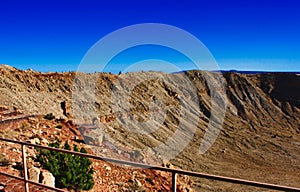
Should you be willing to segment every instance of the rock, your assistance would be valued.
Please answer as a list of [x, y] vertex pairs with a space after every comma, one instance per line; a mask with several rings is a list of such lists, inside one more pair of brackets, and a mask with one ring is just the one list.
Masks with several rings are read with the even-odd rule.
[[103, 141], [104, 134], [100, 127], [80, 127], [79, 130], [84, 139], [84, 140], [86, 144], [90, 144], [98, 146], [101, 146]]
[[20, 153], [21, 151], [18, 149], [14, 147], [12, 148], [11, 149], [12, 152]]
[[142, 162], [145, 158], [143, 154], [140, 150], [135, 150], [131, 152], [130, 153], [130, 159], [135, 161]]
[[45, 145], [48, 145], [49, 143], [49, 141], [47, 139], [43, 138], [42, 139], [41, 143]]
[[169, 161], [165, 161], [164, 159], [162, 166], [167, 168], [174, 169], [175, 168]]
[[146, 181], [152, 185], [155, 185], [155, 183], [153, 179], [151, 178], [145, 178], [145, 182]]
[[63, 116], [58, 117], [55, 121], [56, 121], [56, 122], [65, 124], [67, 121]]
[[100, 120], [99, 122], [100, 118], [98, 117], [94, 117], [92, 120], [92, 124], [97, 126], [98, 125], [99, 125]]
[[134, 179], [134, 182], [136, 186], [141, 187], [142, 186], [141, 182], [137, 179]]
[[0, 192], [5, 192], [5, 188], [6, 186], [4, 184], [0, 183]]
[[49, 185], [47, 186], [55, 187], [55, 179], [53, 175], [51, 174], [53, 173], [47, 172], [42, 172], [41, 176], [42, 184]]
[[68, 118], [72, 118], [71, 112], [71, 108], [69, 104], [70, 103], [65, 102], [67, 101], [62, 101], [64, 102], [61, 102], [61, 109], [63, 110], [63, 114]]
[[78, 130], [75, 128], [70, 127], [69, 130], [76, 136], [80, 136], [81, 135], [79, 131], [80, 130]]
[[76, 124], [74, 120], [69, 120], [66, 122], [69, 126], [72, 126], [70, 127], [76, 126]]
[[106, 123], [106, 117], [104, 116], [102, 116], [99, 118], [99, 122], [104, 123]]
[[6, 166], [10, 164], [10, 160], [7, 158], [5, 153], [1, 154], [0, 155], [0, 166]]
[[40, 139], [35, 137], [36, 138], [31, 139], [30, 142], [32, 144], [40, 144]]
[[36, 123], [37, 121], [35, 118], [29, 117], [28, 120], [29, 123]]
[[142, 160], [142, 163], [147, 164], [147, 161], [144, 157]]
[[2, 111], [9, 110], [9, 108], [5, 105], [0, 105], [0, 110]]
[[35, 182], [39, 182], [40, 171], [41, 173], [40, 169], [36, 168], [37, 167], [33, 167], [28, 170], [29, 175], [29, 179]]
[[26, 153], [28, 158], [36, 158], [36, 155], [35, 151], [31, 150], [27, 150]]
[[105, 167], [106, 171], [111, 171], [111, 167], [107, 165]]

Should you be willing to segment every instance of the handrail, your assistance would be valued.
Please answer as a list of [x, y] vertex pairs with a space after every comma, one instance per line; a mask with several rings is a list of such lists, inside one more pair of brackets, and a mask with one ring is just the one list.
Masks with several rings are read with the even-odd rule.
[[[44, 184], [39, 183], [29, 180], [28, 180], [25, 182], [32, 184], [45, 188], [56, 191], [61, 192], [66, 192], [66, 191], [61, 189], [52, 187]], [[24, 178], [9, 174], [2, 172], [0, 172], [0, 174], [4, 175], [8, 177], [9, 177], [22, 181], [24, 181]], [[25, 190], [29, 191], [28, 187], [27, 189], [26, 187]]]
[[[106, 161], [114, 163], [123, 164], [141, 168], [147, 168], [152, 170], [156, 170], [168, 172], [172, 173], [172, 192], [176, 192], [176, 174], [180, 174], [184, 175], [193, 176], [201, 178], [211, 179], [226, 182], [251, 186], [269, 189], [285, 191], [296, 191], [300, 192], [300, 188], [286, 186], [260, 182], [241, 179], [229, 177], [220, 176], [216, 175], [202, 173], [183, 170], [177, 169], [173, 169], [164, 167], [148, 165], [146, 164], [133, 162], [122, 160], [111, 158], [99, 156], [77, 152], [67, 150], [34, 144], [20, 141], [3, 138], [0, 138], [0, 141], [15, 143], [19, 144], [23, 146], [30, 146], [60, 152], [76, 155], [93, 159]], [[39, 185], [41, 184], [29, 180], [24, 178], [25, 183], [33, 183]], [[22, 162], [26, 164], [26, 159]], [[24, 175], [28, 174], [24, 170]], [[24, 152], [23, 148], [26, 148], [22, 146], [22, 151]], [[60, 189], [56, 191], [61, 191]]]

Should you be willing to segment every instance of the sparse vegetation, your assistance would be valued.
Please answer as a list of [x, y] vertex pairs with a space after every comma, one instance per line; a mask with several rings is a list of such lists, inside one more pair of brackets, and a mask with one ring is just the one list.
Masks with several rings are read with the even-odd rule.
[[7, 158], [2, 154], [0, 154], [0, 166], [8, 166], [10, 163], [9, 159]]
[[62, 129], [62, 125], [60, 124], [55, 126], [57, 127], [55, 128]]
[[[300, 129], [299, 96], [300, 74], [281, 73], [243, 74], [236, 72], [222, 72], [225, 81], [222, 87], [226, 88], [223, 93], [213, 87], [220, 83], [214, 77], [218, 74], [202, 71], [189, 71], [173, 74], [153, 73], [153, 77], [163, 77], [155, 79], [148, 80], [152, 73], [128, 73], [120, 76], [103, 73], [93, 74], [75, 73], [71, 74], [65, 73], [59, 74], [34, 72], [30, 73], [21, 70], [5, 69], [1, 70], [0, 82], [3, 93], [0, 98], [1, 103], [24, 109], [24, 115], [18, 115], [11, 107], [3, 108], [1, 114], [3, 119], [0, 137], [28, 141], [32, 135], [37, 134], [41, 136], [40, 142], [46, 144], [54, 138], [65, 140], [74, 138], [73, 142], [83, 143], [82, 135], [90, 133], [86, 129], [78, 132], [76, 122], [90, 124], [91, 120], [86, 112], [93, 108], [96, 113], [92, 115], [101, 117], [99, 122], [107, 125], [106, 133], [116, 142], [110, 143], [133, 149], [140, 149], [144, 154], [144, 149], [149, 148], [153, 149], [171, 139], [181, 125], [189, 127], [190, 123], [195, 126], [196, 131], [190, 143], [173, 159], [174, 165], [180, 168], [196, 171], [213, 172], [223, 175], [231, 175], [252, 180], [261, 179], [262, 182], [282, 182], [288, 186], [299, 186], [300, 155], [299, 151], [294, 150], [299, 148]], [[222, 120], [219, 115], [222, 98], [225, 97], [226, 109], [225, 119], [219, 135], [214, 144], [205, 155], [198, 153], [201, 141], [206, 146], [212, 141], [203, 139], [209, 125], [216, 126]], [[195, 183], [193, 186], [196, 191], [223, 191], [247, 191], [251, 190], [238, 185], [234, 185], [202, 179], [193, 178]], [[121, 172], [118, 176], [111, 174], [101, 183], [95, 182], [94, 191], [103, 191], [113, 185], [114, 181], [123, 182], [119, 186], [125, 190], [136, 183], [129, 183], [127, 177], [132, 171], [114, 168], [112, 164], [112, 170]], [[155, 175], [145, 174], [153, 182], [137, 177], [148, 191], [170, 191], [167, 179], [159, 173]], [[132, 120], [142, 123], [148, 120], [153, 115], [154, 125], [159, 125], [155, 131], [148, 134], [131, 133], [127, 124]], [[125, 159], [131, 158], [138, 163], [144, 160], [148, 163], [160, 161], [155, 150], [146, 150], [145, 154], [137, 156], [130, 150], [116, 155]], [[25, 118], [12, 121], [8, 119], [35, 114], [47, 114], [52, 112], [56, 119], [50, 120], [38, 117], [32, 117], [36, 121], [28, 122], [29, 128], [24, 131], [20, 128]], [[84, 88], [91, 85], [88, 80], [97, 77], [95, 84], [95, 103], [91, 105], [86, 104]], [[12, 144], [2, 145], [1, 151], [13, 163], [20, 162], [20, 154], [7, 149]], [[67, 101], [69, 113], [75, 113], [79, 120], [64, 116], [59, 101]], [[102, 152], [113, 157], [113, 153], [122, 152], [122, 148], [116, 151], [109, 146]], [[95, 178], [106, 178], [106, 171], [96, 171]], [[74, 90], [78, 90], [78, 103], [71, 103]], [[114, 97], [123, 92], [131, 97], [125, 100]], [[116, 112], [113, 106], [122, 107], [122, 101], [128, 109]], [[143, 81], [130, 89], [135, 77]], [[182, 135], [178, 140], [178, 144], [189, 140]], [[135, 126], [131, 128], [141, 131], [149, 131], [141, 127]], [[95, 165], [94, 169], [102, 170], [102, 164]], [[177, 80], [173, 82], [164, 81], [164, 77]], [[62, 130], [55, 128], [59, 123], [63, 126]], [[16, 172], [11, 165], [8, 171]], [[74, 82], [79, 87], [73, 90]], [[211, 106], [219, 106], [213, 111]], [[165, 116], [156, 116], [156, 114], [165, 114]], [[279, 181], [283, 174], [285, 179]], [[190, 133], [189, 128], [184, 133]], [[109, 140], [103, 144], [110, 144]], [[31, 162], [31, 155], [27, 160]], [[7, 167], [0, 167], [4, 171]], [[212, 98], [216, 99], [214, 103]]]
[[45, 114], [44, 119], [51, 120], [55, 119], [55, 115], [54, 117], [53, 113], [50, 113], [46, 115]]
[[[37, 149], [38, 153], [37, 158], [36, 156], [37, 161], [41, 164], [43, 168], [48, 170], [52, 173], [55, 178], [55, 182], [56, 187], [63, 188], [78, 190], [88, 190], [92, 189], [94, 185], [94, 181], [92, 175], [94, 171], [91, 166], [92, 162], [89, 158], [74, 155], [65, 153], [47, 150], [41, 149]], [[87, 151], [83, 148], [79, 149], [75, 144], [72, 149], [76, 152], [86, 153]], [[60, 148], [60, 142], [56, 142], [48, 145], [51, 147]], [[63, 145], [63, 149], [71, 150], [71, 146], [67, 142]]]
[[20, 128], [22, 131], [25, 131], [31, 128], [29, 124], [26, 122], [22, 123], [22, 124]]

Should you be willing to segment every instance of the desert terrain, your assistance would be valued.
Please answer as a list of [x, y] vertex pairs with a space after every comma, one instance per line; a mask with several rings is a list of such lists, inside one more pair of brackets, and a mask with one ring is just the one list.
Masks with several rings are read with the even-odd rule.
[[[151, 164], [160, 165], [166, 161], [177, 168], [193, 171], [296, 187], [300, 187], [300, 76], [295, 73], [266, 73], [248, 74], [236, 72], [221, 72], [189, 71], [172, 74], [166, 74], [158, 72], [144, 72], [128, 73], [119, 75], [104, 73], [85, 74], [76, 72], [54, 73], [43, 73], [30, 70], [21, 70], [5, 65], [0, 65], [0, 104], [4, 110], [14, 110], [25, 116], [14, 123], [8, 123], [9, 117], [5, 116], [1, 125], [1, 136], [27, 141], [31, 139], [34, 134], [45, 133], [39, 136], [48, 139], [58, 138], [75, 142], [81, 141], [80, 145], [88, 144], [88, 138], [92, 136], [87, 133], [90, 125], [101, 127], [101, 131], [96, 136], [99, 142], [90, 147], [90, 153]], [[182, 176], [182, 191], [187, 191], [192, 189], [196, 191], [272, 191], [264, 189], [198, 178], [190, 178], [192, 182]], [[143, 179], [144, 191], [170, 191], [170, 176], [148, 170], [138, 170], [137, 175], [152, 178], [155, 185], [151, 185]], [[42, 115], [53, 113], [62, 126], [62, 131], [55, 129], [57, 121], [46, 121]], [[130, 173], [125, 166], [106, 164], [106, 166], [114, 167], [116, 171]], [[142, 154], [143, 158], [130, 159], [130, 153], [137, 150]], [[169, 142], [168, 138], [173, 138], [177, 129], [184, 128], [174, 140]], [[104, 178], [103, 172], [107, 169], [102, 163], [100, 169], [99, 178]], [[201, 153], [199, 149], [202, 145], [211, 147]], [[215, 131], [211, 135], [205, 136], [209, 128]], [[20, 129], [25, 121], [27, 126], [24, 130]], [[124, 182], [130, 180], [124, 174]], [[146, 124], [147, 120], [151, 120], [151, 124]], [[150, 114], [157, 114], [153, 118]], [[17, 133], [11, 135], [12, 130]], [[26, 116], [32, 116], [29, 120]], [[9, 170], [16, 174], [15, 170]]]

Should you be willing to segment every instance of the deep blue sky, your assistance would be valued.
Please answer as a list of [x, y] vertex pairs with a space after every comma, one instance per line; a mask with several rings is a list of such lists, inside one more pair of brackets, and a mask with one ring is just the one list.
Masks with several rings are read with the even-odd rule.
[[[37, 1], [29, 0], [1, 0], [0, 5], [0, 63], [7, 64], [23, 69], [31, 68], [42, 71], [64, 71], [75, 70], [88, 49], [101, 38], [113, 31], [129, 25], [141, 23], [162, 23], [176, 26], [189, 32], [202, 41], [214, 56], [221, 69], [283, 71], [300, 71], [300, 2], [296, 0], [269, 1], [263, 0], [241, 0], [237, 1], [227, 0], [186, 0], [182, 1], [134, 0], [76, 1], [41, 0]], [[118, 70], [118, 64], [114, 64], [111, 70]]]

